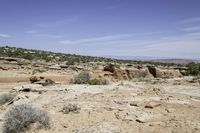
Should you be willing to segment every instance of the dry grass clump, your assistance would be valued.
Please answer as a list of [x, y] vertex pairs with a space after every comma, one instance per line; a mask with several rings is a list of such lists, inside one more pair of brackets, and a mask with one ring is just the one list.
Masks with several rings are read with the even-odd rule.
[[13, 100], [16, 96], [16, 94], [6, 93], [5, 94], [1, 94], [0, 97], [0, 105], [1, 105]]
[[32, 126], [30, 125], [35, 124], [37, 125], [37, 129], [44, 128], [49, 128], [50, 126], [50, 119], [46, 111], [41, 110], [37, 108], [32, 107], [31, 105], [23, 104], [21, 105], [14, 106], [5, 114], [4, 119], [5, 120], [3, 126], [3, 133], [19, 133], [27, 131]]
[[61, 112], [64, 112], [62, 113], [67, 114], [71, 112], [76, 113], [78, 113], [80, 109], [77, 105], [73, 104], [67, 104], [69, 105], [65, 105], [62, 109]]

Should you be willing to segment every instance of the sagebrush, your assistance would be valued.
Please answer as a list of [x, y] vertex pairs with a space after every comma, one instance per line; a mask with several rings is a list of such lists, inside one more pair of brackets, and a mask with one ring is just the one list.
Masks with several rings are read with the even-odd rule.
[[65, 105], [62, 109], [61, 112], [64, 112], [62, 113], [67, 114], [71, 112], [78, 113], [80, 109], [77, 105], [73, 104], [67, 104], [69, 105]]
[[6, 93], [5, 94], [1, 94], [0, 97], [0, 105], [3, 104], [7, 103], [8, 102], [13, 100], [16, 96], [16, 94]]
[[107, 85], [108, 83], [108, 81], [104, 79], [105, 80], [97, 79], [92, 79], [88, 81], [88, 84], [93, 85]]
[[89, 72], [85, 71], [84, 71], [80, 73], [76, 76], [75, 75], [74, 82], [76, 84], [87, 84], [90, 79], [90, 77]]
[[19, 133], [27, 131], [29, 128], [30, 130], [31, 125], [35, 123], [37, 124], [37, 127], [38, 129], [43, 128], [50, 128], [50, 119], [47, 112], [42, 110], [38, 108], [32, 107], [31, 105], [23, 104], [22, 105], [18, 105], [14, 106], [5, 114], [4, 119], [3, 129], [3, 133]]

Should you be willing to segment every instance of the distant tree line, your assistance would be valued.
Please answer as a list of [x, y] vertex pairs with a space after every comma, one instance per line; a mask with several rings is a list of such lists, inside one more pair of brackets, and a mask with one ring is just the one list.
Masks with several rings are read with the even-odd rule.
[[190, 75], [195, 76], [200, 75], [200, 63], [191, 63], [187, 65], [187, 75]]
[[48, 51], [37, 50], [20, 48], [12, 47], [4, 46], [6, 47], [0, 47], [0, 56], [3, 57], [10, 57], [21, 58], [29, 60], [42, 60], [48, 62], [66, 62], [67, 65], [73, 65], [77, 63], [81, 63], [96, 62], [106, 62], [111, 63], [130, 64], [135, 64], [139, 65], [146, 64], [151, 64], [157, 66], [167, 66], [165, 67], [172, 66], [183, 66], [183, 65], [171, 63], [164, 63], [158, 62], [144, 61], [126, 60], [115, 59], [100, 57], [87, 56], [72, 54], [56, 53]]

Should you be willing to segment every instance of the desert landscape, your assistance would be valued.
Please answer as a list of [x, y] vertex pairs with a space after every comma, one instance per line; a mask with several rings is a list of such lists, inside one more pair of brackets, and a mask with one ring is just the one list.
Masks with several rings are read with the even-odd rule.
[[200, 133], [200, 0], [0, 0], [0, 133]]
[[[91, 57], [88, 62], [83, 61], [70, 63], [53, 60], [55, 61], [31, 60], [27, 58], [20, 58], [15, 55], [5, 56], [9, 53], [19, 53], [19, 48], [1, 47], [0, 68], [0, 130], [5, 133], [10, 132], [16, 133], [21, 132], [54, 133], [120, 133], [200, 133], [200, 80], [199, 76], [194, 76], [188, 75], [188, 66], [184, 65], [157, 63], [127, 61], [114, 60], [110, 59], [106, 61], [101, 58], [94, 57], [96, 61]], [[8, 115], [12, 116], [11, 110], [16, 107], [20, 107], [20, 105], [24, 105], [39, 109], [45, 112], [48, 117], [43, 120], [43, 114], [40, 121], [30, 121], [29, 124], [21, 125], [23, 129], [12, 129], [14, 127], [14, 120], [9, 121]], [[37, 52], [24, 49], [20, 49], [24, 53], [33, 54]], [[47, 126], [39, 126], [47, 121]], [[57, 55], [49, 53], [57, 59]], [[25, 112], [22, 116], [26, 116], [29, 113]], [[10, 125], [6, 125], [10, 121]]]

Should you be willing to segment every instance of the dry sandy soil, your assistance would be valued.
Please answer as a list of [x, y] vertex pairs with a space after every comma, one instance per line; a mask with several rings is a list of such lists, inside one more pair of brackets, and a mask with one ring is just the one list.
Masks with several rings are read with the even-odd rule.
[[[18, 100], [16, 100], [11, 104], [5, 104], [0, 106], [0, 128], [2, 131], [2, 125], [4, 121], [3, 117], [6, 111], [13, 106], [26, 103], [44, 109], [49, 113], [51, 120], [51, 129], [39, 129], [33, 128], [26, 132], [51, 133], [128, 133], [200, 133], [200, 87], [199, 83], [191, 83], [187, 82], [188, 77], [169, 79], [163, 79], [155, 80], [157, 79], [141, 80], [135, 79], [128, 81], [124, 81], [110, 82], [109, 85], [78, 85], [68, 84], [73, 72], [67, 71], [60, 72], [52, 71], [36, 75], [39, 76], [43, 76], [55, 80], [58, 84], [48, 86], [44, 86], [37, 84], [32, 84], [28, 82], [29, 78], [31, 75], [31, 70], [17, 69], [10, 70], [0, 70], [0, 93], [17, 93]], [[78, 113], [71, 112], [67, 114], [62, 113], [61, 110], [64, 106], [70, 104], [76, 104], [80, 109]], [[19, 91], [22, 88], [28, 88], [32, 91], [28, 92]]]

